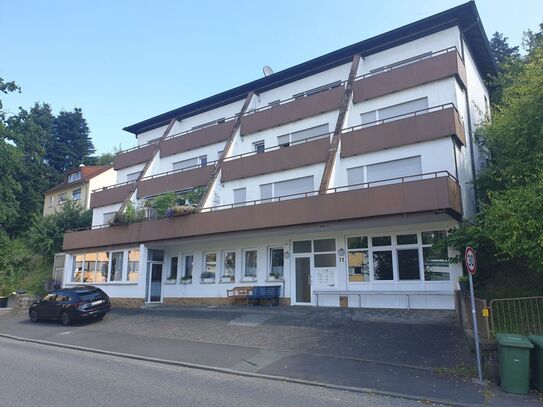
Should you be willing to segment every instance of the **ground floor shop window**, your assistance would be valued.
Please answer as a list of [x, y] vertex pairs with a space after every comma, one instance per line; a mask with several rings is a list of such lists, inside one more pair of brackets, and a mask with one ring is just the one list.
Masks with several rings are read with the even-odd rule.
[[228, 251], [223, 253], [223, 265], [222, 272], [221, 281], [226, 282], [234, 282], [235, 280], [236, 255], [236, 252], [232, 251]]
[[370, 278], [369, 270], [368, 239], [367, 237], [350, 237], [347, 239], [348, 255], [349, 282], [368, 282]]
[[427, 281], [450, 281], [450, 274], [447, 247], [440, 248], [432, 246], [440, 239], [446, 236], [445, 231], [432, 231], [430, 232], [422, 232], [421, 236], [422, 238], [423, 255], [424, 263], [424, 279]]
[[140, 251], [136, 249], [137, 250], [128, 250], [128, 273], [127, 280], [131, 282], [137, 282], [139, 278], [139, 267], [140, 255]]
[[268, 273], [270, 278], [277, 280], [283, 279], [284, 273], [284, 248], [270, 248], [269, 254], [270, 256], [270, 268]]
[[[139, 250], [122, 250], [124, 251], [104, 252], [93, 252], [73, 255], [72, 268], [72, 276], [71, 281], [75, 283], [83, 283], [96, 284], [112, 282], [135, 282], [138, 280], [139, 260]], [[128, 253], [127, 275], [124, 277], [125, 257]]]
[[205, 262], [204, 266], [204, 270], [201, 275], [201, 279], [204, 281], [215, 280], [216, 273], [217, 267], [217, 254], [215, 253], [206, 253], [204, 256]]
[[393, 269], [392, 250], [384, 250], [382, 251], [374, 251], [372, 261], [373, 259], [373, 266], [374, 280], [394, 280]]
[[246, 279], [252, 279], [256, 278], [257, 274], [257, 250], [245, 250], [244, 255], [244, 264], [243, 277]]

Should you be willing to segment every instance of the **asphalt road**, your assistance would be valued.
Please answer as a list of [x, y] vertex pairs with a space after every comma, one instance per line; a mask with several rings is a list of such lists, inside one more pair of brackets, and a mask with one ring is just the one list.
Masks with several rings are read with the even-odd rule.
[[131, 360], [16, 341], [0, 338], [0, 406], [56, 406], [65, 405], [88, 406], [233, 406], [309, 406], [313, 407], [326, 406], [395, 406], [399, 407], [421, 406], [415, 401], [288, 383], [232, 375]]

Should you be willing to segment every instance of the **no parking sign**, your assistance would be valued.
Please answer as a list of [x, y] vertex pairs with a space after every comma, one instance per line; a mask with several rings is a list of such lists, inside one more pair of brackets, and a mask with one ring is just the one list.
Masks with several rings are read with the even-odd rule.
[[468, 273], [472, 275], [475, 275], [476, 271], [476, 257], [474, 249], [470, 246], [467, 246], [465, 252], [465, 262]]

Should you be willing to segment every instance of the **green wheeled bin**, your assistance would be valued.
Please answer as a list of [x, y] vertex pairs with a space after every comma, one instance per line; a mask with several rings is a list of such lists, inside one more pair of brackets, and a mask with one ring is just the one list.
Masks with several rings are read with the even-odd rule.
[[543, 393], [543, 336], [539, 335], [533, 335], [528, 337], [534, 346], [531, 357], [531, 380], [533, 387]]
[[498, 355], [500, 382], [501, 389], [507, 393], [524, 394], [529, 394], [530, 365], [530, 350], [534, 347], [531, 341], [525, 335], [511, 334], [497, 334], [496, 337], [498, 345]]

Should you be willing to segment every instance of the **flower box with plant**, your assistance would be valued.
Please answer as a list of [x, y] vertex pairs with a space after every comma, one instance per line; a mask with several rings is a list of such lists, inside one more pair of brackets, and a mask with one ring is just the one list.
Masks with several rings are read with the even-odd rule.
[[220, 282], [226, 283], [230, 283], [235, 281], [235, 279], [234, 275], [224, 275], [223, 277], [222, 275]]
[[281, 273], [277, 272], [271, 272], [268, 276], [268, 280], [273, 281], [278, 281], [283, 280], [283, 276]]
[[0, 287], [0, 308], [5, 308], [7, 307], [8, 299], [9, 295], [12, 294], [13, 290], [8, 286], [7, 285], [3, 285], [1, 286]]
[[200, 278], [201, 276], [201, 281], [204, 283], [211, 283], [215, 282], [215, 273], [213, 272], [202, 272]]
[[180, 281], [182, 285], [183, 284], [191, 284], [192, 282], [192, 276], [188, 275], [190, 276], [183, 276]]

